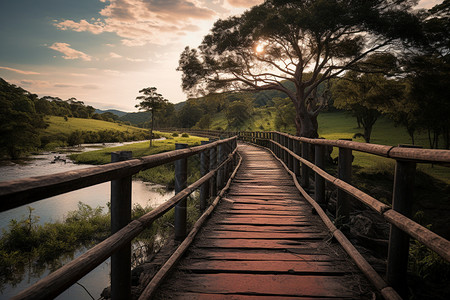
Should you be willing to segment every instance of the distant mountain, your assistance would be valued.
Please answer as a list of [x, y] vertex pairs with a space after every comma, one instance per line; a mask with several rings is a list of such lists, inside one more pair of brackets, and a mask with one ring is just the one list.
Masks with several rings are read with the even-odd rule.
[[141, 124], [150, 120], [151, 118], [151, 114], [150, 112], [142, 111], [144, 112], [127, 113], [124, 115], [120, 116], [119, 120], [124, 121], [124, 122], [129, 121], [132, 125], [137, 126], [141, 125]]
[[97, 109], [96, 108], [95, 113], [101, 114], [102, 113], [109, 112], [114, 114], [118, 116], [119, 117], [121, 117], [129, 113], [122, 111], [113, 109], [103, 110]]

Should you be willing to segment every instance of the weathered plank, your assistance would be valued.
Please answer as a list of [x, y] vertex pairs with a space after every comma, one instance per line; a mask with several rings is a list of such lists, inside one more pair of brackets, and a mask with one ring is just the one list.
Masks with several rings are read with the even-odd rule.
[[204, 273], [230, 273], [269, 274], [278, 274], [319, 275], [344, 275], [345, 271], [341, 268], [339, 268], [332, 262], [293, 261], [280, 261], [276, 260], [258, 261], [239, 261], [217, 260], [213, 261], [202, 259], [190, 259], [188, 264], [181, 265], [179, 269], [189, 271], [195, 273], [203, 272]]
[[336, 297], [357, 297], [349, 287], [343, 284], [343, 276], [304, 276], [277, 274], [276, 275], [256, 274], [191, 274], [183, 279], [187, 291], [199, 293], [213, 293], [232, 294], [237, 293], [270, 296]]

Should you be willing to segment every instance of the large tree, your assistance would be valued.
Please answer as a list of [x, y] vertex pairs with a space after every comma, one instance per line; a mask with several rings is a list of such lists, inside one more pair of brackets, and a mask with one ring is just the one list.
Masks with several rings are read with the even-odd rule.
[[[400, 45], [399, 41], [406, 41], [420, 31], [419, 21], [411, 11], [411, 7], [418, 1], [411, 0], [268, 0], [240, 15], [217, 21], [198, 49], [185, 48], [181, 55], [178, 70], [182, 71], [182, 88], [193, 95], [203, 92], [234, 90], [277, 90], [283, 92], [293, 102], [296, 113], [295, 122], [298, 136], [317, 137], [317, 115], [327, 101], [316, 90], [321, 83], [339, 75], [347, 70], [356, 68], [356, 63], [373, 53], [386, 51], [390, 48]], [[294, 91], [287, 88], [282, 82], [290, 81], [296, 86]], [[304, 76], [308, 72], [312, 76]]]
[[157, 87], [151, 87], [145, 88], [140, 90], [141, 96], [136, 97], [136, 100], [140, 100], [140, 103], [135, 106], [140, 109], [138, 110], [143, 110], [151, 112], [151, 119], [150, 140], [150, 147], [152, 146], [153, 132], [154, 126], [154, 122], [156, 111], [164, 107], [168, 102], [168, 100], [164, 98], [161, 94], [157, 93]]

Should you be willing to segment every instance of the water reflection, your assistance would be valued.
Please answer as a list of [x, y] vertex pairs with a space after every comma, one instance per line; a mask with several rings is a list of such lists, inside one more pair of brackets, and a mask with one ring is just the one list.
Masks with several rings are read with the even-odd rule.
[[[46, 175], [89, 167], [90, 165], [73, 164], [67, 156], [73, 151], [87, 151], [94, 150], [108, 146], [119, 146], [123, 144], [114, 143], [105, 145], [99, 144], [93, 146], [68, 149], [58, 153], [50, 152], [33, 156], [24, 161], [3, 163], [0, 167], [0, 181], [4, 181], [35, 176]], [[34, 208], [33, 215], [39, 216], [39, 223], [43, 223], [62, 220], [69, 211], [77, 210], [80, 201], [92, 207], [102, 206], [106, 212], [107, 204], [110, 200], [110, 182], [100, 184], [42, 200], [29, 205]], [[62, 265], [85, 252], [87, 249], [78, 249], [75, 253], [62, 257], [48, 265], [38, 265], [32, 262], [22, 270], [18, 270], [17, 275], [4, 285], [4, 277], [0, 282], [0, 299], [8, 299], [45, 276]], [[133, 180], [132, 185], [132, 203], [144, 206], [157, 207], [175, 194], [160, 185]], [[104, 288], [109, 285], [109, 275], [110, 269], [109, 259], [78, 281], [97, 299]], [[0, 213], [0, 229], [6, 229], [11, 219], [20, 219], [28, 214], [28, 207], [24, 206]], [[79, 285], [75, 284], [56, 299], [92, 299], [85, 290]], [[55, 160], [55, 156], [60, 158]]]

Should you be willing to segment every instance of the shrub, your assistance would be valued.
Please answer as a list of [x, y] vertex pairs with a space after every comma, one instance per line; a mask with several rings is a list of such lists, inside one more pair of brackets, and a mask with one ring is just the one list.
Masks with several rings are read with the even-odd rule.
[[171, 135], [174, 137], [178, 137], [179, 136], [178, 133], [175, 132]]
[[189, 136], [189, 134], [188, 133], [184, 133], [180, 136], [183, 137], [188, 138]]

